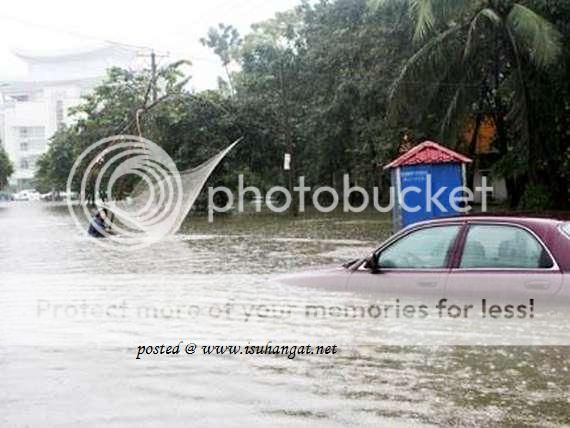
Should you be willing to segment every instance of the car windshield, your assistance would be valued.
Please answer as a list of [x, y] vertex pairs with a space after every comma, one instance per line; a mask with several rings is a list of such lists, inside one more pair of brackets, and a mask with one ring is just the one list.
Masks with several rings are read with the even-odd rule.
[[565, 233], [570, 239], [570, 222], [562, 225], [562, 229]]

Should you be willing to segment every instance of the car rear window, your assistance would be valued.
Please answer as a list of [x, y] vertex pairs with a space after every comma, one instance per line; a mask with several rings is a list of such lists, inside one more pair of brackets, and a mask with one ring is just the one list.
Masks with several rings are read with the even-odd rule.
[[562, 225], [562, 229], [565, 233], [570, 239], [570, 223], [566, 223]]

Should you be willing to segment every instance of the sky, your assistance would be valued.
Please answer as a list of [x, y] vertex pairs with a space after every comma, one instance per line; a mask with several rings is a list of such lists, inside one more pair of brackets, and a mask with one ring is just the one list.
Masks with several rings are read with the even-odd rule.
[[194, 65], [190, 71], [193, 77], [191, 86], [196, 89], [216, 88], [217, 75], [222, 74], [219, 60], [211, 51], [200, 44], [199, 39], [207, 34], [208, 28], [221, 22], [234, 25], [244, 35], [252, 24], [270, 18], [277, 12], [289, 9], [298, 4], [300, 0], [114, 0], [60, 0], [56, 1], [34, 0], [10, 0], [2, 3], [0, 14], [0, 80], [15, 80], [26, 75], [26, 65], [11, 53], [13, 49], [47, 53], [52, 51], [87, 48], [107, 40], [137, 46], [144, 46], [168, 53], [168, 57], [159, 59], [159, 64], [180, 59], [190, 59]]

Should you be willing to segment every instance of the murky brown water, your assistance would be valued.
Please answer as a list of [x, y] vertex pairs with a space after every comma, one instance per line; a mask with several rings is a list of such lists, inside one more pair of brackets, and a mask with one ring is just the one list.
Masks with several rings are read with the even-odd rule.
[[[570, 423], [570, 348], [400, 347], [376, 346], [374, 336], [382, 326], [333, 320], [302, 321], [259, 313], [261, 305], [294, 305], [315, 301], [331, 304], [357, 300], [361, 297], [324, 291], [285, 287], [263, 281], [272, 274], [339, 262], [364, 255], [390, 234], [390, 219], [374, 216], [311, 216], [295, 218], [272, 216], [219, 217], [213, 225], [202, 218], [192, 218], [178, 237], [137, 253], [120, 255], [102, 250], [76, 229], [65, 210], [38, 205], [16, 204], [0, 209], [0, 425], [5, 426], [99, 425], [130, 426], [222, 426], [264, 425], [339, 426], [362, 425], [385, 426], [558, 426]], [[175, 343], [181, 340], [202, 344], [264, 342], [338, 344], [342, 352], [333, 356], [298, 356], [295, 360], [272, 356], [156, 356], [135, 360], [137, 345]], [[93, 310], [125, 304], [125, 313]], [[209, 308], [209, 312], [190, 317], [189, 307]], [[212, 307], [225, 308], [235, 308], [231, 315], [210, 312]], [[245, 303], [258, 306], [256, 315], [243, 309]]]

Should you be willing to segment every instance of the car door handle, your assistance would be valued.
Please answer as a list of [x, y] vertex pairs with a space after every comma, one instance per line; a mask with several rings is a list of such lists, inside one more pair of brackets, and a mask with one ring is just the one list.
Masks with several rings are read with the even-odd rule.
[[546, 290], [550, 288], [551, 284], [548, 282], [530, 282], [525, 284], [525, 288], [532, 290]]
[[438, 286], [438, 282], [436, 281], [421, 281], [417, 283], [420, 287], [427, 288], [435, 288]]

